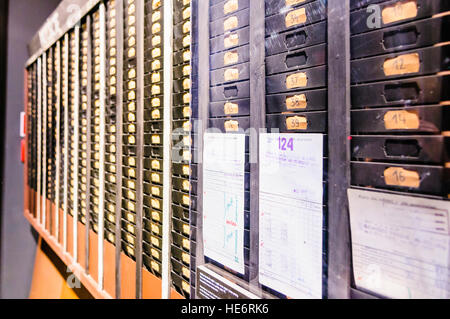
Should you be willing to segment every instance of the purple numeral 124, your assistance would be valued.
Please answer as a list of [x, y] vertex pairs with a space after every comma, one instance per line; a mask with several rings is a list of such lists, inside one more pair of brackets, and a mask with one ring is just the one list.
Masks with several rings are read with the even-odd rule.
[[281, 138], [280, 136], [279, 141], [279, 149], [283, 151], [287, 151], [289, 148], [292, 152], [294, 149], [294, 145], [293, 138], [290, 138], [289, 140], [285, 138]]

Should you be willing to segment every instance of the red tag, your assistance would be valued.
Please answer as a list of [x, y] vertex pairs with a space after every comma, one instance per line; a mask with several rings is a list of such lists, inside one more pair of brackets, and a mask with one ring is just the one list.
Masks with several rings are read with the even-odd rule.
[[26, 150], [25, 145], [25, 139], [22, 139], [21, 142], [21, 162], [24, 163], [25, 163], [25, 151], [26, 153], [25, 148]]

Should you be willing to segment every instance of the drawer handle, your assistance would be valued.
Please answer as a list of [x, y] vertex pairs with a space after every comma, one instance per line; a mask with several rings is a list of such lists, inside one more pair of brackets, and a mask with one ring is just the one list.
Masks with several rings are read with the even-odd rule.
[[420, 91], [421, 91], [417, 83], [418, 82], [410, 82], [412, 83], [394, 84], [384, 85], [384, 96], [386, 101], [388, 102], [411, 101], [409, 100], [417, 101], [419, 97]]
[[287, 55], [285, 61], [286, 66], [289, 68], [291, 68], [297, 66], [301, 66], [306, 64], [308, 59], [307, 55], [303, 50], [302, 52], [298, 52], [294, 54]]
[[409, 139], [397, 140], [388, 139], [385, 143], [385, 152], [388, 157], [401, 157], [418, 158], [422, 149], [419, 144], [417, 140], [413, 139]]

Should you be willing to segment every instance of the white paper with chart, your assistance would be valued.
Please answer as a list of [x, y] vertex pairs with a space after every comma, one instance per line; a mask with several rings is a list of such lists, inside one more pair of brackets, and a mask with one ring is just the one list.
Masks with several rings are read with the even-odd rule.
[[206, 133], [204, 137], [203, 180], [203, 229], [204, 255], [242, 274], [245, 272], [244, 259], [244, 196], [245, 186], [244, 182], [245, 174], [245, 135], [239, 134]]
[[323, 134], [260, 134], [260, 183], [259, 206], [260, 210], [259, 223], [259, 237], [260, 241], [259, 254], [259, 277], [260, 283], [292, 298], [300, 299], [315, 298], [322, 298], [322, 272], [323, 236]]
[[374, 292], [385, 297], [406, 299], [439, 298], [450, 298], [450, 271], [449, 267], [450, 253], [449, 219], [450, 201], [437, 200], [354, 189], [348, 189], [352, 242], [353, 270], [357, 287]]

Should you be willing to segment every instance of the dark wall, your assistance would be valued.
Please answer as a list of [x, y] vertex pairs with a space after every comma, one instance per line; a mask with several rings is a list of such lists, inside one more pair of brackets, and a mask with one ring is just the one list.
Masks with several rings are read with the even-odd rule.
[[27, 298], [31, 282], [36, 244], [30, 226], [23, 216], [23, 165], [20, 161], [20, 145], [19, 120], [20, 114], [24, 109], [24, 69], [25, 63], [28, 58], [27, 44], [54, 9], [59, 4], [60, 0], [10, 0], [8, 12], [6, 93], [6, 104], [1, 103], [0, 108], [2, 113], [0, 115], [4, 121], [3, 155], [1, 178], [2, 192], [1, 203], [0, 276], [0, 298]]

